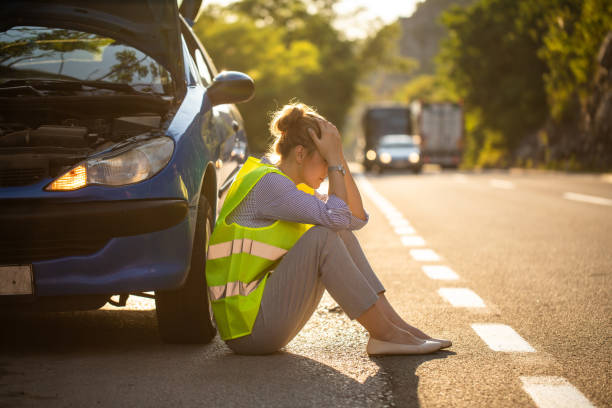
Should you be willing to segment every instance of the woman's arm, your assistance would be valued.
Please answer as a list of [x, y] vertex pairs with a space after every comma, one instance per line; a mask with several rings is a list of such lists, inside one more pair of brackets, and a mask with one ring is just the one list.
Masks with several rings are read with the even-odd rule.
[[275, 173], [271, 173], [264, 176], [256, 185], [248, 197], [251, 204], [247, 206], [246, 211], [253, 211], [256, 218], [266, 220], [282, 220], [309, 224], [322, 225], [335, 230], [348, 229], [358, 229], [365, 225], [365, 221], [358, 221], [354, 220], [346, 203], [334, 194], [329, 196], [327, 202], [322, 201], [314, 196], [297, 189], [294, 183], [285, 176]]
[[360, 194], [355, 182], [349, 169], [342, 150], [342, 145], [340, 133], [332, 123], [322, 120], [318, 120], [319, 125], [321, 132], [321, 139], [319, 139], [313, 130], [309, 128], [309, 133], [320, 153], [330, 166], [342, 165], [347, 173], [343, 176], [339, 171], [333, 171], [328, 173], [329, 185], [329, 193], [335, 195], [346, 202], [352, 214], [356, 217], [362, 220], [366, 220], [366, 215]]
[[366, 214], [360, 193], [352, 175], [348, 165], [343, 155], [343, 166], [346, 171], [346, 175], [344, 176], [344, 180], [346, 189], [347, 199], [347, 204], [349, 207], [353, 216], [365, 221], [366, 219]]

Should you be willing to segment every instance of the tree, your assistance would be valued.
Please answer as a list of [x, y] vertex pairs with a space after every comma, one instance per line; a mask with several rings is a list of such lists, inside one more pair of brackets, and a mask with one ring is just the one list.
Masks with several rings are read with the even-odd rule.
[[348, 40], [334, 28], [333, 23], [336, 16], [333, 7], [337, 0], [317, 0], [313, 1], [297, 0], [241, 0], [224, 9], [210, 5], [194, 29], [217, 64], [222, 68], [243, 71], [255, 79], [256, 93], [253, 100], [240, 106], [241, 111], [246, 119], [246, 132], [251, 135], [261, 135], [258, 145], [251, 146], [255, 152], [261, 153], [265, 148], [268, 132], [269, 113], [294, 98], [313, 106], [323, 115], [341, 128], [348, 111], [354, 102], [358, 80], [372, 67], [388, 64], [401, 67], [401, 61], [392, 56], [391, 47], [386, 46], [391, 37], [388, 27], [380, 34], [364, 41]]
[[[497, 165], [507, 163], [509, 152], [516, 148], [525, 135], [536, 130], [544, 121], [548, 112], [543, 81], [546, 65], [537, 55], [539, 44], [530, 33], [522, 29], [530, 23], [521, 21], [521, 2], [516, 0], [482, 0], [467, 8], [454, 8], [445, 13], [443, 20], [449, 31], [449, 35], [442, 45], [438, 63], [442, 75], [449, 79], [464, 103], [473, 125], [468, 137], [467, 161], [473, 164]], [[486, 145], [491, 150], [499, 150], [494, 156], [496, 163], [478, 157]]]
[[[612, 2], [604, 0], [481, 0], [469, 8], [455, 8], [444, 15], [443, 20], [449, 31], [439, 56], [438, 65], [443, 77], [447, 78], [464, 101], [467, 112], [468, 132], [467, 151], [463, 161], [469, 165], [491, 165], [509, 163], [520, 144], [530, 139], [537, 140], [536, 147], [545, 149], [545, 159], [551, 166], [555, 160], [574, 161], [577, 156], [586, 163], [596, 156], [601, 158], [601, 150], [610, 142], [593, 138], [584, 114], [589, 96], [598, 90], [593, 83], [597, 68], [596, 55], [606, 35], [612, 28]], [[540, 137], [533, 138], [538, 130]]]

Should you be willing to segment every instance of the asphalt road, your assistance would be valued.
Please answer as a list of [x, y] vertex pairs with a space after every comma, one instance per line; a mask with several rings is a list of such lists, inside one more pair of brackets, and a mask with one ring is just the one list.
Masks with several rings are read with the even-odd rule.
[[[70, 407], [91, 406], [151, 406], [382, 407], [494, 407], [537, 406], [526, 385], [535, 378], [567, 385], [563, 392], [553, 391], [568, 406], [576, 406], [575, 394], [596, 407], [612, 406], [612, 200], [612, 184], [597, 176], [491, 172], [472, 174], [449, 172], [414, 175], [397, 171], [378, 175], [367, 175], [363, 196], [371, 218], [369, 224], [357, 233], [373, 266], [387, 288], [387, 296], [405, 318], [432, 335], [453, 339], [454, 347], [428, 356], [368, 357], [364, 351], [367, 335], [357, 323], [349, 320], [327, 295], [307, 326], [284, 351], [268, 357], [246, 357], [233, 355], [218, 338], [207, 346], [178, 346], [162, 344], [158, 337], [151, 301], [131, 298], [126, 310], [108, 306], [102, 311], [38, 315], [5, 315], [0, 317], [0, 406]], [[530, 351], [496, 351], [508, 337], [491, 330], [493, 338], [479, 334], [473, 325], [499, 324], [513, 331]], [[481, 304], [454, 307], [446, 293], [455, 288], [470, 289]], [[430, 279], [422, 266], [446, 266], [459, 277], [455, 280]], [[418, 261], [410, 251], [415, 249], [432, 249], [440, 258], [434, 261]], [[546, 387], [538, 394], [546, 396]]]

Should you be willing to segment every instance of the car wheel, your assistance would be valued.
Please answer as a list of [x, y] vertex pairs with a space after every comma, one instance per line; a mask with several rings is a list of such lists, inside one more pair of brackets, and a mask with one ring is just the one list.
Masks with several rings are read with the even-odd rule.
[[173, 290], [155, 292], [156, 312], [159, 332], [163, 341], [169, 343], [209, 343], [217, 331], [211, 319], [212, 315], [208, 297], [205, 275], [206, 251], [213, 224], [213, 214], [212, 209], [206, 198], [201, 196], [198, 209], [195, 234], [189, 272], [183, 287]]

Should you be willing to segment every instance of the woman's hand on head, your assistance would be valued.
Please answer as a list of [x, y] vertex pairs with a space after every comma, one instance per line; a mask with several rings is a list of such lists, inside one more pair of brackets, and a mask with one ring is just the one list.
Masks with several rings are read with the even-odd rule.
[[315, 131], [311, 128], [308, 129], [309, 134], [322, 157], [327, 161], [329, 165], [337, 165], [342, 163], [343, 159], [342, 143], [341, 136], [337, 128], [333, 124], [328, 121], [320, 119], [317, 119], [321, 134], [321, 138], [318, 137]]

